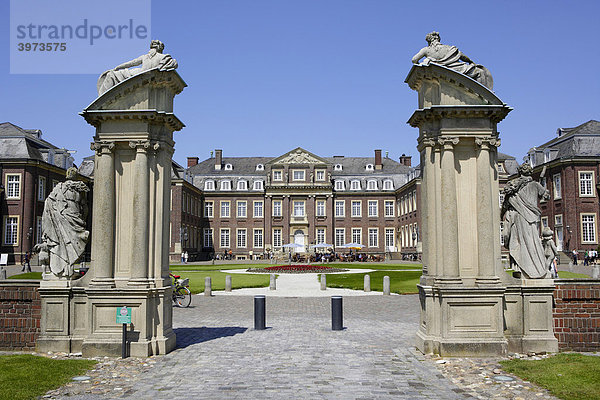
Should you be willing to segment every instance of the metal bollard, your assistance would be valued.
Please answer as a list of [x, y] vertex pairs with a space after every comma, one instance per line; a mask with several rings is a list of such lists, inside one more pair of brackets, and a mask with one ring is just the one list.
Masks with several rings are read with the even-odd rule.
[[327, 286], [326, 285], [326, 274], [321, 274], [320, 285], [320, 290], [326, 290]]
[[369, 292], [371, 291], [370, 280], [370, 275], [366, 274], [364, 277], [364, 292]]
[[231, 292], [232, 288], [232, 277], [229, 275], [227, 275], [225, 281], [225, 291], [227, 292]]
[[269, 289], [272, 290], [276, 290], [276, 278], [275, 274], [271, 274], [270, 277], [270, 282]]
[[211, 282], [211, 277], [205, 277], [205, 286], [204, 295], [206, 296], [210, 296], [212, 295]]
[[342, 296], [331, 296], [332, 319], [332, 330], [343, 330], [343, 315]]
[[384, 276], [383, 281], [383, 294], [386, 295], [390, 295], [390, 277], [388, 276]]
[[254, 298], [254, 330], [266, 330], [266, 299], [264, 295], [255, 295]]

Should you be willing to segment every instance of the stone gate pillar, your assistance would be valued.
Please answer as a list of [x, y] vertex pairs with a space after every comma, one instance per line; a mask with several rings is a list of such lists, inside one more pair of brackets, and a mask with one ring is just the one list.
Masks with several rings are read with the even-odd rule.
[[406, 80], [410, 88], [418, 92], [418, 108], [408, 121], [411, 126], [419, 128], [418, 148], [420, 153], [422, 171], [423, 249], [424, 274], [419, 289], [421, 304], [421, 317], [416, 346], [425, 353], [433, 352], [444, 355], [488, 355], [505, 353], [507, 348], [503, 322], [503, 298], [506, 288], [501, 283], [499, 200], [497, 161], [497, 147], [500, 143], [496, 126], [511, 110], [492, 91], [467, 76], [440, 65], [414, 65]]

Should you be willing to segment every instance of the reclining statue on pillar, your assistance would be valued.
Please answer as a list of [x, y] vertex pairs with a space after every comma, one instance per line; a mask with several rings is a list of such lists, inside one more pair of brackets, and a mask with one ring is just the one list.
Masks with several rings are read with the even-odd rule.
[[438, 32], [434, 31], [426, 35], [426, 39], [428, 46], [421, 49], [412, 59], [413, 64], [419, 64], [420, 60], [425, 56], [425, 59], [422, 64], [425, 65], [432, 63], [447, 67], [470, 77], [489, 89], [493, 91], [493, 79], [489, 70], [483, 66], [475, 63], [455, 46], [440, 44], [440, 36]]
[[74, 265], [79, 261], [85, 250], [90, 232], [86, 230], [86, 222], [88, 210], [87, 203], [87, 194], [90, 190], [85, 184], [77, 179], [78, 173], [76, 168], [72, 167], [67, 170], [66, 181], [57, 184], [45, 201], [42, 217], [42, 241], [34, 247], [34, 251], [39, 252], [39, 260], [43, 267], [44, 273], [50, 275], [50, 271], [57, 278], [72, 278], [74, 274]]
[[[140, 56], [132, 60], [119, 65], [112, 69], [102, 73], [98, 80], [97, 87], [99, 96], [126, 79], [139, 74], [148, 70], [157, 68], [160, 70], [176, 69], [178, 66], [177, 61], [168, 54], [163, 54], [164, 47], [164, 43], [158, 40], [151, 40], [150, 49], [148, 53]], [[141, 68], [128, 68], [141, 65]]]
[[511, 265], [527, 278], [537, 279], [551, 277], [544, 248], [540, 238], [538, 224], [540, 220], [541, 212], [538, 206], [538, 199], [549, 199], [549, 191], [531, 178], [532, 168], [529, 164], [525, 163], [518, 167], [519, 177], [509, 181], [503, 190], [504, 200], [502, 205], [501, 216], [504, 220], [503, 236], [505, 245], [509, 250]]

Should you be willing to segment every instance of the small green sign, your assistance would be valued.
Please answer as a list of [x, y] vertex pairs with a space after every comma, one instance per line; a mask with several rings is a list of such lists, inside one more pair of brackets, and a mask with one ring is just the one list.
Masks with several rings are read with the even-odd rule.
[[116, 312], [116, 323], [119, 324], [124, 324], [131, 323], [132, 308], [124, 306], [122, 307], [117, 307]]

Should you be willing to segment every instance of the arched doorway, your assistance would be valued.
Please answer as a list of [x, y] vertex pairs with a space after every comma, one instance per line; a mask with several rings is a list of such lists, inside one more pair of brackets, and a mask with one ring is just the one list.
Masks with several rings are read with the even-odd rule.
[[304, 252], [305, 250], [305, 236], [303, 231], [299, 229], [294, 232], [294, 243], [303, 246], [294, 248], [295, 253]]

